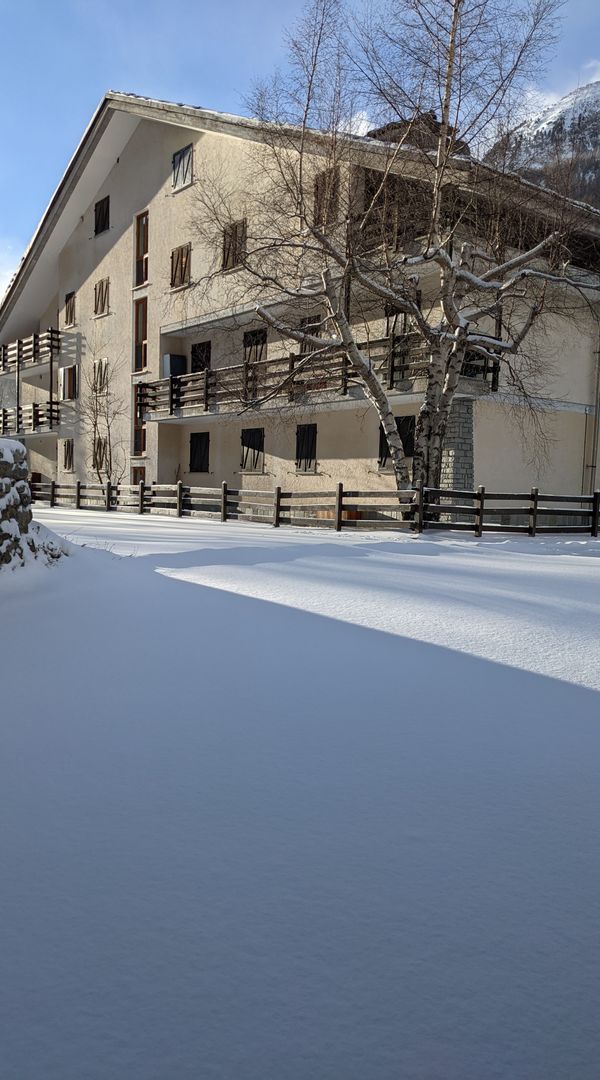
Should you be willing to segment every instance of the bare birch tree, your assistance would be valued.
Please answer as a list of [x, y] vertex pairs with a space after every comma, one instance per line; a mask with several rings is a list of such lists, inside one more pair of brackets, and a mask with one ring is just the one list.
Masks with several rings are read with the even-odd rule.
[[[201, 284], [209, 292], [218, 278], [233, 308], [255, 304], [256, 315], [301, 351], [291, 379], [303, 368], [336, 363], [341, 355], [378, 415], [388, 443], [398, 489], [417, 484], [440, 487], [443, 442], [460, 375], [471, 367], [502, 373], [502, 384], [532, 407], [546, 374], [543, 341], [549, 318], [574, 314], [598, 287], [596, 278], [580, 274], [571, 265], [598, 268], [598, 248], [590, 241], [585, 211], [479, 161], [537, 71], [554, 39], [558, 0], [390, 0], [360, 16], [350, 14], [339, 0], [313, 0], [289, 38], [289, 66], [255, 91], [252, 101], [258, 131], [241, 174], [231, 175], [225, 163], [199, 178], [195, 227], [216, 260]], [[372, 327], [383, 310], [401, 323], [400, 345], [419, 355], [423, 389], [417, 420], [412, 477], [394, 419], [389, 378], [372, 360]], [[223, 276], [222, 238], [236, 245], [236, 273]], [[371, 137], [356, 135], [357, 123], [367, 114], [376, 128]], [[256, 406], [275, 396], [286, 381], [253, 401]]]
[[124, 430], [129, 416], [127, 404], [119, 388], [119, 364], [106, 358], [91, 356], [91, 362], [84, 367], [80, 421], [83, 431], [87, 435], [88, 449], [88, 466], [102, 484], [108, 480], [118, 484], [127, 473], [129, 460], [128, 453], [128, 441]]

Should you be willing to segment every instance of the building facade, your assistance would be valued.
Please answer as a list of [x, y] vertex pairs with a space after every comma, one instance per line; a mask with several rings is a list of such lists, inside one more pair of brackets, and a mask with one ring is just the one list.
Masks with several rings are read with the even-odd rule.
[[[233, 307], [228, 286], [244, 236], [232, 229], [222, 239], [218, 270], [207, 285], [206, 267], [215, 265], [215, 253], [194, 227], [198, 193], [214, 161], [231, 176], [242, 172], [250, 145], [260, 142], [260, 128], [251, 120], [110, 92], [94, 116], [48, 208], [0, 308], [0, 433], [24, 439], [33, 477], [68, 483], [109, 478], [126, 483], [186, 484], [213, 487], [224, 481], [235, 487], [330, 490], [336, 481], [361, 489], [393, 488], [394, 482], [376, 414], [343, 357], [294, 377], [301, 350], [259, 320], [253, 301]], [[543, 463], [535, 463], [519, 422], [519, 406], [506, 391], [493, 363], [466, 367], [455, 400], [444, 451], [443, 482], [452, 487], [516, 490], [536, 484], [559, 493], [587, 493], [598, 486], [598, 335], [595, 313], [583, 303], [575, 321], [555, 319], [547, 335], [549, 380], [543, 396], [550, 449]], [[396, 335], [392, 317], [383, 310], [369, 317], [369, 351], [387, 385], [408, 457], [423, 386], [423, 355], [407, 334]]]

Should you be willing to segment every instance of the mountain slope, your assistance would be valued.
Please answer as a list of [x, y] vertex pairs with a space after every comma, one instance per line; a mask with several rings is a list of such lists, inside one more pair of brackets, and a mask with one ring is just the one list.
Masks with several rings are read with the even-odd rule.
[[496, 164], [500, 163], [535, 182], [562, 192], [600, 208], [600, 81], [595, 81], [571, 92], [554, 104], [547, 106], [522, 124], [496, 145], [488, 156], [489, 161]]

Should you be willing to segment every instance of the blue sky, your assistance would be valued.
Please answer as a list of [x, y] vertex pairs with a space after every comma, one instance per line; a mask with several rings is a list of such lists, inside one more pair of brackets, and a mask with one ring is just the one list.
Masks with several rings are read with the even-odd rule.
[[[282, 34], [302, 6], [302, 0], [107, 0], [0, 0], [2, 59], [0, 67], [0, 292], [26, 245], [92, 113], [107, 88], [118, 89], [235, 112], [244, 111], [244, 97], [256, 76], [264, 75], [283, 57]], [[561, 41], [541, 89], [556, 97], [576, 86], [600, 78], [600, 4], [595, 0], [566, 0]]]

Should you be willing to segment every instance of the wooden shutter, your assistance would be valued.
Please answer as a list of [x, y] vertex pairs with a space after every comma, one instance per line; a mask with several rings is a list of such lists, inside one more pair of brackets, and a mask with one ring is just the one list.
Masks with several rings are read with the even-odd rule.
[[95, 315], [97, 316], [108, 313], [109, 307], [109, 279], [105, 278], [95, 284]]
[[191, 245], [187, 244], [174, 249], [171, 255], [171, 287], [174, 288], [189, 284], [190, 278], [190, 263]]
[[[414, 445], [416, 421], [416, 417], [412, 415], [410, 416], [400, 416], [396, 417], [396, 427], [402, 443], [405, 456], [411, 459], [414, 455]], [[380, 469], [385, 469], [391, 465], [388, 441], [382, 426], [380, 424], [379, 433], [379, 450], [378, 465]]]
[[178, 151], [173, 155], [172, 164], [173, 170], [172, 185], [175, 190], [189, 184], [192, 180], [193, 148], [191, 144], [186, 147]]
[[73, 471], [73, 439], [65, 439], [63, 442], [63, 467], [65, 471]]
[[195, 343], [191, 345], [191, 369], [192, 373], [198, 373], [209, 370], [211, 366], [211, 340], [203, 342]]
[[66, 293], [65, 300], [65, 326], [72, 326], [75, 322], [75, 292]]
[[297, 425], [296, 444], [296, 466], [299, 471], [306, 472], [313, 471], [316, 465], [316, 448], [317, 426], [316, 424]]
[[136, 261], [135, 282], [137, 286], [143, 284], [147, 281], [148, 275], [148, 228], [149, 218], [148, 211], [146, 211], [136, 217]]
[[317, 175], [314, 182], [314, 205], [313, 209], [315, 225], [324, 227], [335, 222], [338, 216], [339, 202], [339, 168], [331, 168]]
[[179, 285], [181, 254], [181, 248], [177, 248], [172, 251], [171, 256], [171, 287], [175, 287]]
[[109, 221], [110, 213], [109, 209], [110, 205], [110, 200], [109, 196], [107, 196], [95, 204], [95, 236], [109, 229]]
[[233, 243], [234, 241], [233, 226], [229, 225], [224, 228], [223, 239], [223, 269], [228, 270], [234, 265], [233, 260]]
[[252, 428], [250, 429], [243, 429], [241, 433], [241, 466], [242, 470], [257, 472], [262, 470], [264, 462], [264, 428]]
[[194, 433], [190, 435], [190, 472], [209, 472], [209, 449], [210, 437], [207, 431], [202, 433]]
[[244, 353], [244, 362], [247, 364], [253, 364], [258, 363], [266, 359], [267, 337], [267, 332], [266, 327], [245, 332], [243, 341]]

